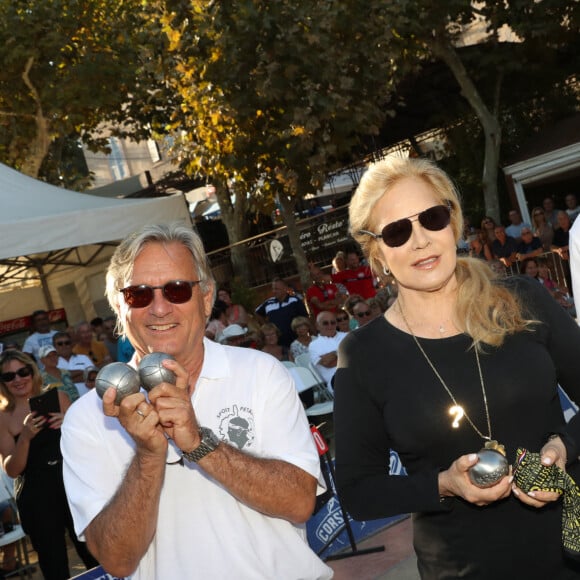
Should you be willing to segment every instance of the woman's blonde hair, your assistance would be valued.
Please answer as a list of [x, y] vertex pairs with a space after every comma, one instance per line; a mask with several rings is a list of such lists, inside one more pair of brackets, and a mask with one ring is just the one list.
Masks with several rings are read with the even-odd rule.
[[[0, 370], [3, 374], [3, 368], [5, 364], [15, 360], [21, 363], [32, 370], [32, 383], [33, 387], [31, 396], [39, 395], [41, 391], [43, 382], [39, 369], [31, 357], [26, 354], [19, 351], [10, 350], [3, 352], [0, 356]], [[4, 411], [11, 412], [14, 410], [16, 401], [14, 396], [3, 381], [0, 380], [0, 392], [7, 402]]]
[[278, 338], [280, 338], [281, 334], [281, 332], [279, 328], [275, 324], [267, 322], [260, 326], [260, 332], [263, 340], [265, 337], [265, 333], [270, 332], [275, 332]]
[[[384, 264], [379, 244], [384, 243], [381, 238], [376, 239], [360, 232], [361, 230], [376, 231], [378, 226], [375, 205], [401, 179], [411, 178], [423, 181], [430, 187], [441, 204], [448, 204], [451, 209], [451, 227], [457, 242], [463, 232], [463, 219], [458, 192], [446, 173], [429, 160], [391, 156], [369, 166], [352, 198], [349, 209], [350, 233], [360, 245], [374, 273], [379, 276], [383, 275]], [[482, 342], [498, 347], [502, 344], [505, 336], [526, 329], [532, 321], [523, 318], [522, 308], [515, 295], [502, 285], [493, 283], [495, 275], [484, 261], [463, 256], [457, 259], [455, 272], [458, 284], [458, 294], [456, 306], [456, 317], [461, 329], [473, 338], [476, 347], [480, 348]]]
[[544, 209], [538, 206], [537, 206], [533, 208], [531, 212], [531, 216], [532, 226], [534, 230], [537, 230], [539, 226], [537, 218], [538, 214], [537, 212], [540, 212], [540, 215], [543, 215], [545, 219], [544, 218], [544, 223], [547, 223], [547, 219], [545, 217], [545, 213]]

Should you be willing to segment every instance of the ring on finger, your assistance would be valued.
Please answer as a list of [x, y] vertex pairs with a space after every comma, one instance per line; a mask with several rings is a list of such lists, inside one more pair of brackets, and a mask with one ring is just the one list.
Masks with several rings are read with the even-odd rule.
[[136, 413], [142, 417], [143, 418], [145, 418], [145, 416], [143, 412], [139, 409], [136, 409]]

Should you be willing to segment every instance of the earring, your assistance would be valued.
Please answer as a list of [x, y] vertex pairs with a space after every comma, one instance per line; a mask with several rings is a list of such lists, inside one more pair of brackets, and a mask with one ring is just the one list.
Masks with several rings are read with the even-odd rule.
[[389, 276], [391, 273], [391, 272], [386, 265], [385, 267], [384, 265], [383, 270], [385, 276]]

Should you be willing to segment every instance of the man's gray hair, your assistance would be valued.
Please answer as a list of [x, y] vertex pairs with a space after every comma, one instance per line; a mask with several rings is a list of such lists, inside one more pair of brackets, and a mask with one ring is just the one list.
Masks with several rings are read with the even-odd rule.
[[191, 227], [179, 222], [173, 222], [168, 224], [160, 224], [148, 225], [124, 239], [119, 245], [113, 255], [106, 274], [106, 295], [113, 311], [118, 313], [121, 296], [120, 290], [126, 286], [132, 275], [135, 260], [147, 243], [168, 243], [177, 242], [183, 244], [191, 253], [200, 283], [200, 289], [204, 294], [209, 290], [213, 290], [212, 302], [215, 301], [215, 282], [201, 239]]

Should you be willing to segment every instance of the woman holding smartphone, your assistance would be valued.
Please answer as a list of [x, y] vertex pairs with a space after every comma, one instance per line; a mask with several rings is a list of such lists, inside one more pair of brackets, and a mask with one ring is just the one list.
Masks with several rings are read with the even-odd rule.
[[0, 355], [0, 392], [7, 402], [0, 414], [0, 456], [3, 468], [10, 477], [15, 478], [16, 500], [23, 529], [29, 536], [38, 555], [40, 567], [45, 580], [64, 580], [70, 577], [65, 536], [67, 529], [80, 557], [88, 568], [96, 566], [97, 562], [90, 554], [85, 545], [77, 539], [65, 494], [62, 473], [62, 458], [60, 450], [60, 429], [66, 411], [70, 405], [68, 397], [63, 392], [58, 392], [59, 409], [48, 413], [48, 417], [31, 412], [29, 399], [41, 393], [42, 379], [38, 368], [29, 356], [18, 351], [6, 351]]

